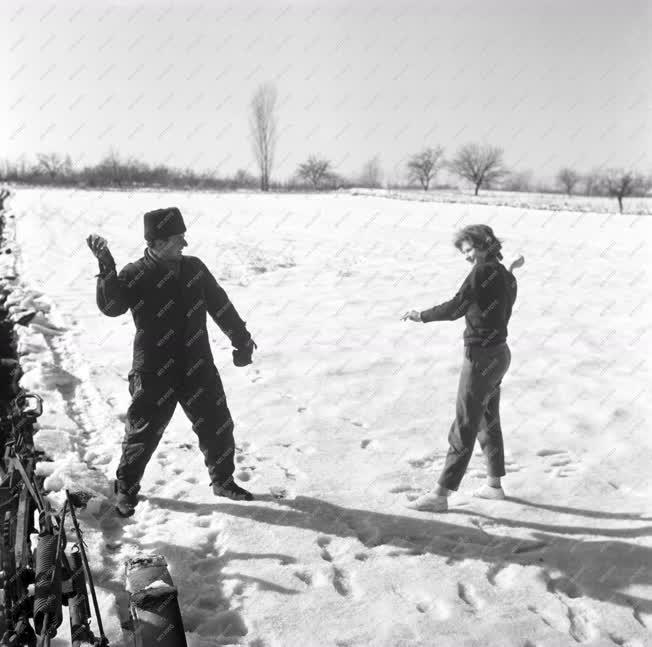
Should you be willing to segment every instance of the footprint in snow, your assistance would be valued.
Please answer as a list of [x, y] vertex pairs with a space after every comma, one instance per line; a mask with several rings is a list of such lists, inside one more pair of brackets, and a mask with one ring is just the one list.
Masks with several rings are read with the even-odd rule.
[[599, 634], [599, 630], [587, 611], [583, 609], [578, 609], [568, 606], [567, 610], [567, 614], [570, 625], [568, 632], [571, 637], [577, 642], [585, 642], [596, 638]]
[[505, 459], [505, 471], [508, 473], [513, 473], [521, 471], [522, 467], [517, 462], [510, 459]]
[[413, 467], [418, 468], [426, 468], [430, 467], [439, 459], [444, 456], [438, 451], [436, 451], [419, 458], [408, 459], [408, 463]]
[[330, 562], [333, 560], [332, 556], [328, 550], [327, 547], [332, 541], [330, 537], [322, 535], [323, 536], [319, 536], [316, 542], [321, 549], [321, 556], [323, 560]]
[[350, 586], [347, 575], [343, 569], [333, 566], [333, 585], [338, 594], [344, 597], [349, 595], [351, 591]]
[[514, 547], [512, 551], [513, 554], [519, 554], [531, 552], [540, 550], [546, 547], [549, 543], [542, 541], [537, 541], [533, 542], [529, 541], [525, 544], [520, 544]]
[[412, 492], [416, 491], [416, 489], [409, 485], [396, 485], [389, 489], [389, 493], [397, 493]]
[[357, 427], [366, 428], [368, 425], [365, 423], [345, 417], [341, 417], [340, 419], [346, 422], [348, 422]]
[[284, 472], [285, 477], [289, 480], [296, 480], [296, 475], [284, 466], [278, 463], [277, 462], [277, 466]]
[[564, 478], [575, 475], [581, 468], [578, 459], [574, 457], [567, 450], [544, 450], [537, 451], [537, 455], [547, 458], [547, 466], [544, 471], [551, 474], [556, 477]]
[[527, 608], [530, 612], [538, 616], [544, 624], [548, 626], [548, 627], [555, 628], [551, 622], [544, 616], [540, 613], [538, 609], [533, 605], [528, 605]]
[[548, 592], [556, 594], [561, 594], [572, 599], [577, 598], [582, 596], [582, 592], [579, 588], [569, 577], [562, 575], [554, 577], [544, 570], [542, 570], [541, 575], [545, 583]]
[[506, 565], [503, 563], [497, 563], [489, 566], [489, 567], [485, 575], [487, 580], [492, 586], [496, 586], [496, 577], [502, 570], [506, 568]]
[[544, 457], [556, 455], [565, 453], [565, 450], [547, 449], [542, 449], [536, 452], [536, 456]]
[[309, 587], [312, 583], [312, 574], [307, 570], [302, 570], [300, 571], [295, 571], [294, 576], [298, 579], [303, 582]]
[[333, 563], [333, 557], [327, 547], [331, 544], [332, 539], [325, 535], [320, 535], [316, 541], [317, 545], [322, 549], [320, 555], [323, 560], [332, 564], [332, 584], [338, 594], [344, 597], [349, 595], [351, 591], [351, 588], [348, 577], [344, 569], [337, 566]]
[[467, 585], [458, 581], [457, 590], [458, 597], [467, 605], [472, 609], [476, 611], [484, 607], [485, 603], [483, 599], [478, 595], [475, 589], [471, 584]]

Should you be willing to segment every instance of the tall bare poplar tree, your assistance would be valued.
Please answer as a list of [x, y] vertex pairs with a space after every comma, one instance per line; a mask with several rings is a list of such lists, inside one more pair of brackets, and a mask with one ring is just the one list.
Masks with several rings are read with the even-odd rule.
[[269, 82], [259, 86], [254, 95], [251, 102], [251, 110], [250, 127], [254, 152], [260, 173], [260, 186], [262, 191], [268, 191], [271, 172], [274, 158], [277, 130], [277, 119], [275, 110], [277, 94], [275, 86]]

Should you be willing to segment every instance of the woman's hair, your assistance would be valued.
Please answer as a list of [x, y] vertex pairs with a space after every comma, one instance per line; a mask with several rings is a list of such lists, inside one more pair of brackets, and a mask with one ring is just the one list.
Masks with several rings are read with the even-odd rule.
[[462, 242], [467, 241], [476, 249], [483, 251], [487, 251], [487, 255], [495, 257], [500, 260], [504, 259], [501, 253], [502, 243], [495, 235], [491, 227], [483, 224], [465, 226], [455, 234], [453, 242], [455, 247], [461, 251]]

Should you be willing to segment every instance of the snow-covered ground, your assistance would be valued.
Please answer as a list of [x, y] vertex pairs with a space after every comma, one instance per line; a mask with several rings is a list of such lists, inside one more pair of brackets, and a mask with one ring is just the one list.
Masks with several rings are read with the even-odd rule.
[[[406, 190], [354, 188], [348, 191], [353, 195], [375, 196], [403, 200], [433, 202], [479, 204], [495, 206], [506, 206], [515, 208], [575, 212], [586, 212], [619, 214], [618, 201], [612, 197], [557, 194], [549, 193], [532, 193], [489, 190], [482, 189], [477, 196], [470, 190], [448, 190], [432, 189], [426, 192], [420, 189]], [[626, 197], [623, 201], [623, 213], [628, 214], [639, 214], [652, 215], [652, 197]]]
[[[23, 386], [43, 395], [45, 408], [36, 442], [55, 460], [44, 464], [53, 503], [62, 501], [61, 487], [81, 484], [97, 494], [81, 515], [110, 644], [126, 647], [118, 618], [125, 613], [123, 560], [138, 552], [159, 552], [166, 556], [179, 596], [190, 646], [201, 647], [229, 644], [262, 647], [537, 646], [592, 645], [652, 645], [652, 452], [649, 353], [650, 285], [646, 257], [652, 222], [649, 217], [541, 211], [492, 206], [426, 203], [347, 195], [285, 195], [104, 192], [20, 189], [7, 207], [15, 215], [16, 263], [25, 289], [36, 291], [43, 318], [64, 330], [30, 327], [22, 331]], [[125, 521], [112, 516], [107, 499], [120, 451], [134, 328], [130, 313], [113, 320], [95, 308], [96, 263], [84, 240], [90, 232], [105, 235], [119, 267], [143, 254], [142, 212], [175, 204], [182, 210], [188, 227], [186, 253], [201, 257], [228, 292], [259, 346], [253, 366], [233, 367], [228, 340], [211, 320], [208, 325], [215, 357], [236, 423], [237, 477], [258, 496], [251, 504], [214, 499], [193, 434], [180, 406], [148, 468], [136, 516]], [[447, 514], [419, 513], [404, 506], [436, 481], [445, 454], [462, 356], [463, 320], [425, 325], [399, 321], [406, 309], [428, 307], [452, 297], [470, 268], [450, 242], [456, 228], [479, 221], [489, 224], [503, 241], [506, 260], [522, 252], [527, 262], [518, 272], [519, 292], [510, 327], [511, 367], [503, 382], [501, 410], [508, 466], [504, 485], [510, 500], [491, 502], [470, 497], [485, 473], [479, 449]], [[287, 497], [276, 500], [269, 491], [284, 487]]]

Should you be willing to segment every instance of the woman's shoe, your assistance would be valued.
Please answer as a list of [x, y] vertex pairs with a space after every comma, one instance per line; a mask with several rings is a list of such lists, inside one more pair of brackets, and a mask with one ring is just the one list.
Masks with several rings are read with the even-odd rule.
[[440, 512], [448, 511], [448, 500], [446, 496], [440, 496], [433, 493], [427, 493], [407, 505], [408, 508], [414, 509], [419, 511]]
[[473, 492], [473, 496], [479, 498], [497, 500], [502, 500], [506, 498], [502, 487], [494, 487], [487, 484], [483, 484], [482, 486]]

